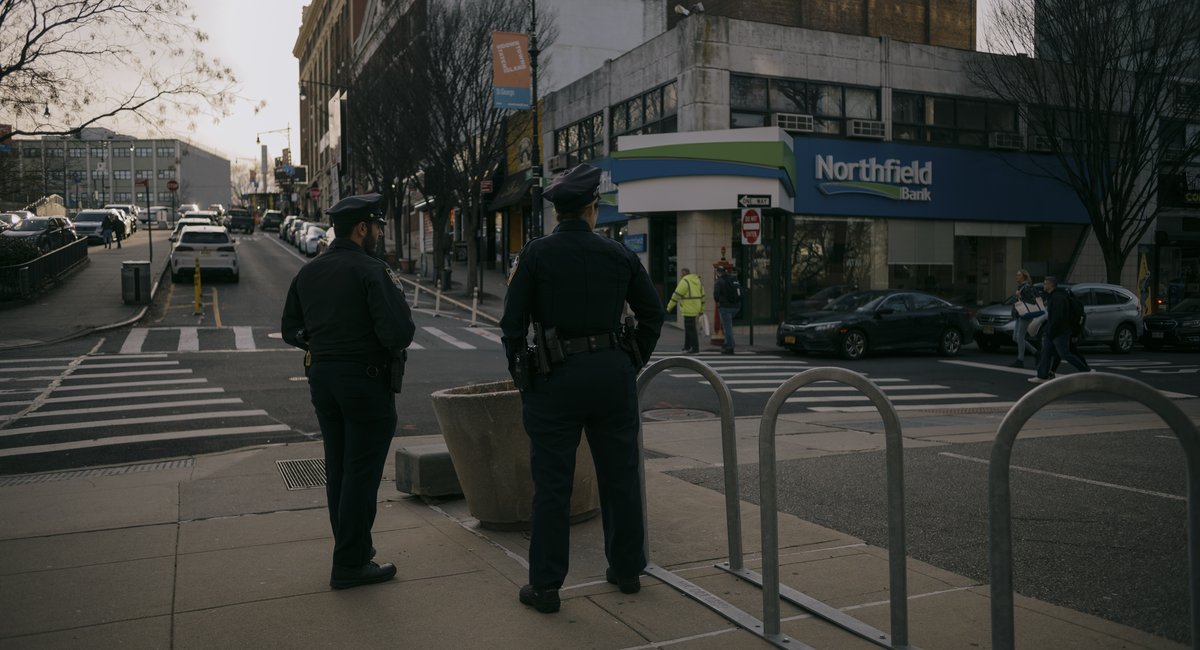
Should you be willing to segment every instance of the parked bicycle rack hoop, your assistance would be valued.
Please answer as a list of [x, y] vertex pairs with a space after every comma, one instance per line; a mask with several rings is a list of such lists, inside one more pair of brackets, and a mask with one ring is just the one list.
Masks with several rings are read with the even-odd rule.
[[[722, 599], [651, 561], [647, 520], [645, 554], [648, 562], [645, 572], [710, 608], [727, 619], [779, 648], [811, 650], [810, 646], [780, 634], [777, 486], [775, 467], [775, 427], [779, 412], [791, 394], [809, 384], [819, 381], [836, 381], [858, 389], [872, 401], [884, 421], [887, 451], [889, 522], [889, 552], [892, 635], [888, 635], [836, 609], [791, 588], [783, 588], [782, 597], [813, 614], [883, 647], [908, 648], [906, 561], [904, 527], [902, 441], [899, 418], [891, 402], [875, 384], [861, 374], [839, 368], [812, 368], [792, 377], [773, 393], [764, 412], [760, 428], [760, 478], [763, 576], [744, 568], [741, 544], [741, 521], [732, 394], [723, 379], [707, 364], [689, 357], [670, 357], [651, 364], [642, 371], [637, 380], [639, 402], [646, 388], [657, 375], [669, 368], [689, 368], [707, 379], [717, 393], [720, 407], [729, 561], [715, 566], [763, 588], [763, 619], [759, 620]], [[646, 512], [644, 453], [640, 465], [643, 494], [643, 512]], [[639, 424], [639, 447], [645, 448]]]
[[1017, 435], [1029, 419], [1050, 403], [1078, 393], [1091, 392], [1109, 393], [1139, 402], [1161, 417], [1177, 436], [1185, 452], [1188, 470], [1188, 558], [1192, 648], [1200, 647], [1200, 612], [1197, 607], [1200, 596], [1200, 491], [1200, 432], [1188, 416], [1169, 398], [1145, 383], [1126, 377], [1105, 373], [1080, 373], [1042, 384], [1015, 403], [1000, 424], [990, 456], [988, 485], [989, 499], [989, 556], [991, 583], [992, 650], [1011, 650], [1015, 647], [1011, 523], [1010, 462], [1013, 444]]

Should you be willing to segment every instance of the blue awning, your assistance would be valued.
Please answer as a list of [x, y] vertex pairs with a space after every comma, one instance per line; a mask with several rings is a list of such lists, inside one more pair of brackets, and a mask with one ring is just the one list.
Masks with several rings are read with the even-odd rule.
[[626, 221], [630, 219], [629, 215], [619, 212], [615, 206], [605, 204], [602, 202], [598, 205], [599, 211], [596, 224], [601, 225]]

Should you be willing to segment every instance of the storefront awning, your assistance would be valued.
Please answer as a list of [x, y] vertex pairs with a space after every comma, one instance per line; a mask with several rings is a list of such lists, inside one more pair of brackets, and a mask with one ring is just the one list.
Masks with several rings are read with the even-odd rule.
[[627, 221], [630, 219], [629, 215], [619, 212], [616, 206], [606, 204], [602, 202], [598, 205], [599, 211], [596, 224], [598, 225], [607, 225], [607, 224]]
[[532, 179], [528, 179], [523, 174], [511, 176], [506, 178], [495, 198], [489, 206], [490, 211], [500, 210], [519, 203], [524, 197], [528, 195], [532, 183]]

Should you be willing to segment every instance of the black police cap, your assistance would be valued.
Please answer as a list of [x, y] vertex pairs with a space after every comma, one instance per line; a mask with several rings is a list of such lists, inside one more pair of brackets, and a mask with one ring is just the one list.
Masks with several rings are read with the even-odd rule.
[[381, 217], [383, 196], [379, 192], [347, 197], [339, 201], [325, 212], [335, 224], [342, 223], [354, 224], [361, 221], [374, 221], [384, 226], [387, 222]]
[[542, 195], [553, 203], [556, 209], [561, 212], [569, 212], [582, 209], [594, 201], [599, 197], [598, 189], [602, 173], [600, 169], [584, 163], [563, 172], [550, 183]]

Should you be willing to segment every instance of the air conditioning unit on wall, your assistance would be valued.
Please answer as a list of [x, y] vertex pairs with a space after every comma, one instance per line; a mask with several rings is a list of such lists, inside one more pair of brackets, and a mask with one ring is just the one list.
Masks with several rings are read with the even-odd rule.
[[849, 136], [854, 137], [880, 139], [885, 138], [885, 127], [884, 122], [875, 120], [853, 119], [849, 121]]
[[1044, 152], [1048, 152], [1052, 151], [1054, 147], [1054, 143], [1053, 139], [1047, 136], [1037, 135], [1030, 135], [1028, 139], [1028, 149], [1032, 151]]
[[555, 172], [563, 171], [569, 167], [569, 158], [568, 154], [558, 154], [549, 158], [548, 164], [550, 171]]
[[772, 120], [773, 124], [791, 133], [812, 133], [814, 129], [813, 117], [809, 115], [789, 113], [772, 113]]
[[1016, 133], [1002, 132], [993, 132], [989, 134], [989, 147], [996, 149], [1021, 149], [1023, 145], [1023, 140], [1020, 134]]

